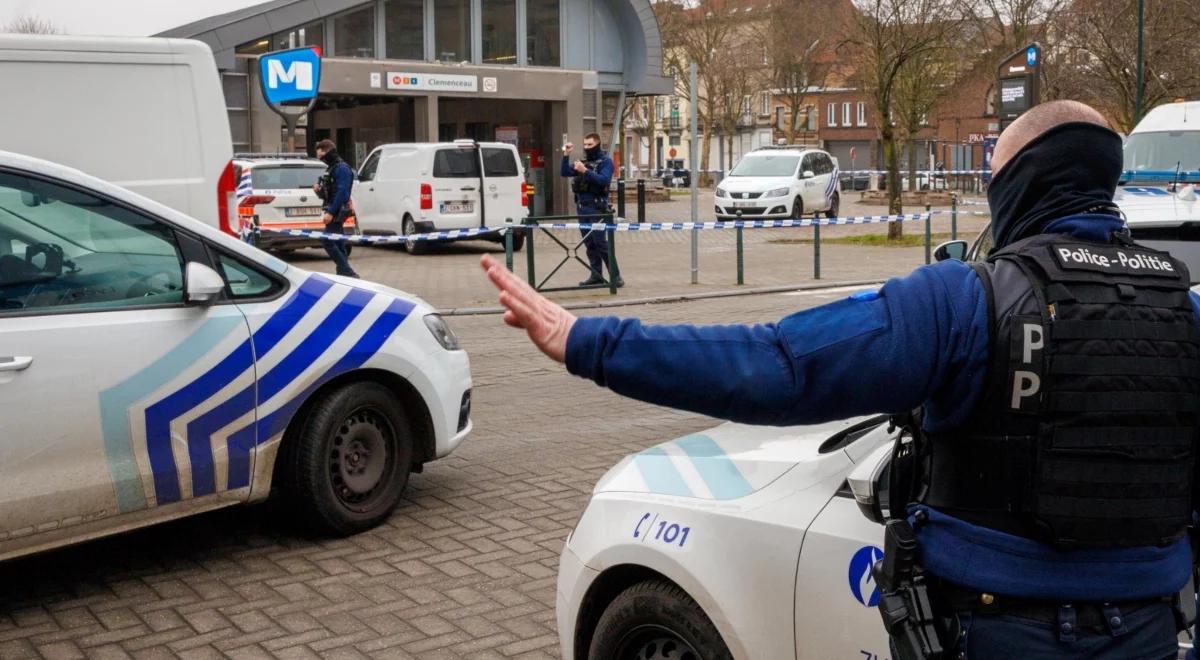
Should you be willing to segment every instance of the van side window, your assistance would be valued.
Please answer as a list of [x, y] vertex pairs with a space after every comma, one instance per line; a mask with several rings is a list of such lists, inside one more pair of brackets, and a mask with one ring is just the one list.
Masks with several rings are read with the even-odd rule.
[[362, 167], [358, 175], [358, 181], [370, 181], [374, 179], [380, 160], [382, 152], [376, 151], [370, 155]]
[[433, 174], [435, 178], [480, 178], [479, 165], [474, 149], [468, 149], [450, 148], [452, 149], [441, 149], [435, 152]]
[[519, 177], [519, 170], [516, 159], [512, 151], [507, 148], [482, 148], [485, 177]]

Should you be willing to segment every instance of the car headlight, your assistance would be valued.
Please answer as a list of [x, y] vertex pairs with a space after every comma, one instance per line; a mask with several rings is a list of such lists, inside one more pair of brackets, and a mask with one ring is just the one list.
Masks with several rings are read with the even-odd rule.
[[717, 197], [728, 197], [728, 194], [726, 190], [718, 186], [715, 192]]
[[786, 187], [781, 187], [768, 192], [763, 196], [770, 198], [787, 196], [790, 192], [790, 189]]
[[460, 350], [459, 341], [449, 326], [439, 314], [432, 313], [424, 316], [424, 322], [435, 338], [442, 347], [449, 351]]

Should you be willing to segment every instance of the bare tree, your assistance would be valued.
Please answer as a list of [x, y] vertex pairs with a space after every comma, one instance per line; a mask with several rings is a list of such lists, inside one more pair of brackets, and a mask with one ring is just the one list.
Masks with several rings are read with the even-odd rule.
[[[698, 163], [691, 163], [692, 170], [703, 169], [702, 164], [707, 163], [710, 155], [714, 123], [723, 94], [721, 81], [717, 79], [720, 62], [727, 57], [731, 49], [732, 35], [739, 22], [731, 18], [732, 11], [742, 6], [737, 0], [663, 0], [652, 5], [658, 18], [664, 44], [664, 65], [674, 75], [677, 95], [685, 99], [691, 98], [690, 63], [697, 63], [699, 78], [696, 93], [699, 107], [690, 108], [697, 116], [703, 135]], [[708, 173], [701, 173], [699, 181], [701, 185], [708, 185]]]
[[790, 117], [784, 130], [789, 143], [795, 143], [800, 127], [801, 113], [806, 109], [808, 97], [814, 88], [823, 87], [831, 69], [829, 52], [841, 39], [836, 28], [834, 5], [826, 0], [796, 0], [778, 4], [771, 9], [769, 19], [762, 24], [760, 39], [766, 50], [768, 79], [775, 97], [780, 99]]
[[44, 34], [48, 35], [59, 34], [63, 32], [52, 22], [34, 15], [22, 14], [6, 23], [0, 31], [6, 33], [31, 34]]
[[[1058, 26], [1062, 47], [1073, 55], [1070, 69], [1065, 75], [1074, 77], [1078, 82], [1079, 98], [1096, 106], [1110, 116], [1121, 130], [1130, 131], [1136, 123], [1136, 102], [1138, 91], [1136, 68], [1137, 38], [1137, 0], [1078, 0], [1069, 11], [1064, 11]], [[1200, 93], [1200, 40], [1196, 40], [1196, 25], [1193, 14], [1199, 9], [1197, 0], [1154, 0], [1145, 3], [1145, 60], [1142, 90], [1144, 111], [1179, 97], [1190, 97]]]
[[[871, 98], [879, 123], [887, 180], [889, 214], [902, 213], [899, 170], [899, 153], [894, 115], [897, 87], [905, 68], [910, 62], [942, 47], [945, 35], [957, 22], [957, 0], [859, 0], [855, 3], [859, 10], [855, 18], [857, 36], [846, 43], [847, 49], [857, 61], [860, 84]], [[903, 234], [899, 223], [889, 223], [888, 239], [897, 239]]]
[[963, 14], [974, 26], [976, 35], [980, 41], [981, 53], [1008, 54], [1029, 43], [1046, 39], [1049, 27], [1063, 8], [1068, 4], [1068, 0], [960, 0], [960, 7]]
[[934, 47], [916, 54], [900, 69], [896, 78], [893, 99], [893, 122], [908, 155], [908, 190], [916, 190], [918, 165], [916, 143], [919, 133], [928, 126], [928, 119], [945, 96], [948, 89], [959, 75], [962, 53], [944, 41]]

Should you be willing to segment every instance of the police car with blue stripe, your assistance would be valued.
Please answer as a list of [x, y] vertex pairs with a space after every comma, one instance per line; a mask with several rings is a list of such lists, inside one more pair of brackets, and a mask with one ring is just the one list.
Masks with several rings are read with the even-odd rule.
[[165, 206], [72, 169], [0, 151], [0, 445], [0, 560], [234, 504], [261, 501], [274, 494], [309, 527], [327, 534], [352, 534], [381, 523], [397, 506], [412, 471], [451, 452], [470, 433], [470, 363], [447, 324], [421, 299], [377, 284], [302, 271]]

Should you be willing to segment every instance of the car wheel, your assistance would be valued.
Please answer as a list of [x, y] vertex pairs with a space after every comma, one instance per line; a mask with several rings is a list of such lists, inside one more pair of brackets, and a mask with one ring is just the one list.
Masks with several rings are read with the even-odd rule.
[[526, 238], [524, 231], [514, 231], [512, 243], [514, 253], [522, 250]]
[[800, 197], [796, 197], [792, 206], [791, 219], [802, 219], [804, 211], [803, 203]]
[[[412, 255], [418, 255], [425, 254], [428, 249], [428, 242], [424, 241], [410, 241], [405, 242], [404, 247], [407, 252]], [[411, 216], [405, 216], [402, 225], [402, 230], [405, 236], [410, 236], [417, 233], [415, 222]]]
[[733, 658], [716, 628], [696, 602], [678, 587], [664, 580], [648, 580], [630, 587], [618, 595], [607, 607], [597, 623], [588, 654], [589, 660], [723, 660]]
[[402, 405], [390, 390], [375, 382], [358, 382], [341, 387], [326, 394], [312, 404], [306, 415], [296, 417], [287, 431], [276, 469], [282, 484], [283, 503], [302, 525], [318, 533], [346, 536], [370, 529], [386, 519], [397, 506], [408, 483], [413, 454], [413, 439]]
[[829, 208], [826, 213], [826, 217], [831, 219], [838, 217], [840, 210], [840, 194], [835, 191], [832, 196]]

